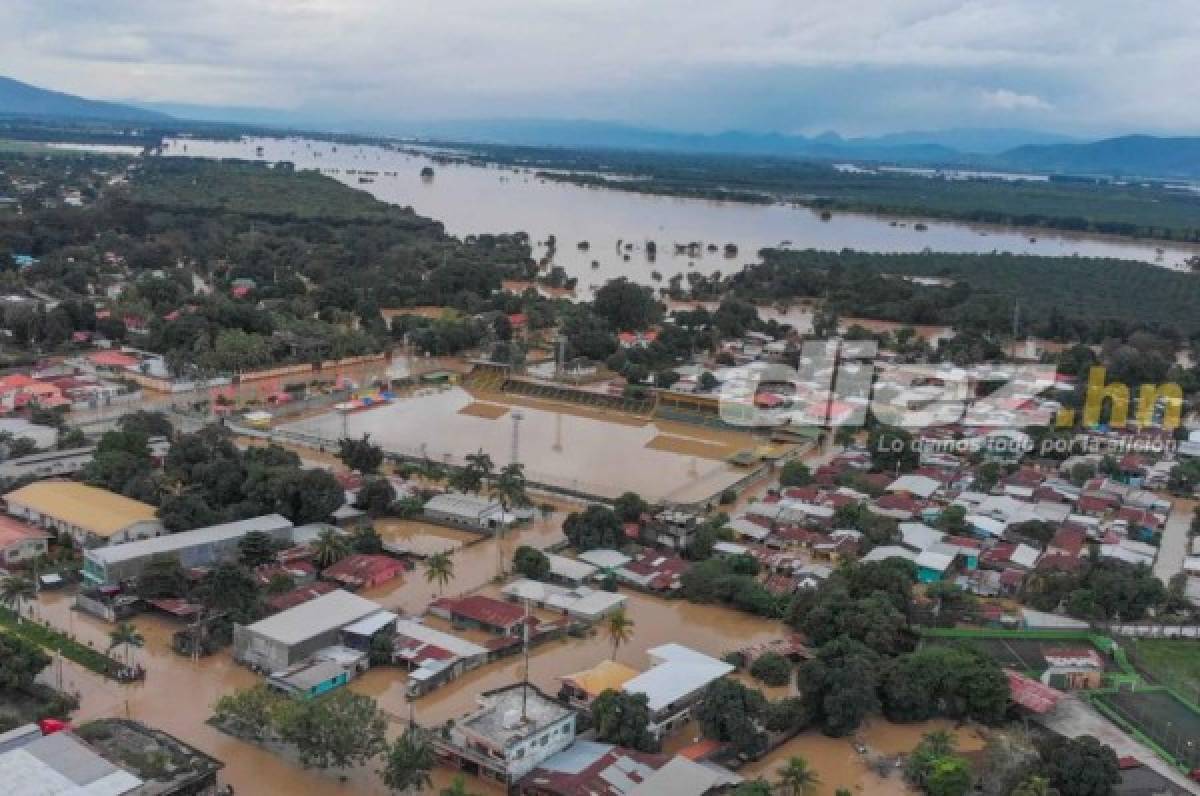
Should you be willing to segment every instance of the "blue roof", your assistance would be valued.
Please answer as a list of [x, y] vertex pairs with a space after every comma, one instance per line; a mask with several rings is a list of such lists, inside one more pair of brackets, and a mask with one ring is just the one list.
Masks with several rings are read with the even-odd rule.
[[539, 767], [545, 769], [565, 774], [578, 774], [585, 770], [610, 751], [614, 745], [577, 739], [571, 746], [551, 756], [542, 762]]

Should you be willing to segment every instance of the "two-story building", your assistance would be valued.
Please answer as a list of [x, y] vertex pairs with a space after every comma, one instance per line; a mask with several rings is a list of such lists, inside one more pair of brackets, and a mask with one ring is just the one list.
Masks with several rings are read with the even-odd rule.
[[441, 761], [465, 772], [511, 786], [550, 757], [570, 746], [575, 741], [576, 719], [575, 712], [531, 685], [519, 683], [481, 694], [478, 699], [479, 707], [473, 712], [446, 725], [432, 740]]

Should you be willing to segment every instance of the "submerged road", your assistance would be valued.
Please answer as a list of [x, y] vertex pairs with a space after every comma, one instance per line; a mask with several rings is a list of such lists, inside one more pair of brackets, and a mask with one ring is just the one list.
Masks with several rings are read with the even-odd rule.
[[1188, 552], [1189, 532], [1195, 506], [1195, 500], [1174, 500], [1161, 540], [1153, 568], [1154, 575], [1166, 584], [1176, 575], [1182, 572], [1184, 560]]

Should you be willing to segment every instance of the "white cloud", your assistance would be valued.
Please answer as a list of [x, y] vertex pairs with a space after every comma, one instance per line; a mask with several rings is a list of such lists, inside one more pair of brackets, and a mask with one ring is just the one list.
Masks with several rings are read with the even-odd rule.
[[1051, 110], [1053, 106], [1047, 101], [1036, 95], [1016, 92], [1009, 89], [1002, 88], [983, 91], [981, 95], [981, 103], [984, 108], [1005, 111], [1046, 111]]
[[[1021, 111], [1058, 127], [1200, 130], [1200, 103], [1185, 102], [1178, 81], [1200, 71], [1200, 21], [1193, 0], [1162, 0], [1135, 8], [1123, 0], [743, 0], [734, 6], [693, 0], [119, 0], [4, 0], [0, 5], [0, 74], [98, 98], [291, 107], [327, 107], [343, 114], [389, 114], [398, 118], [456, 115], [607, 116], [678, 127], [701, 117], [711, 124], [737, 127], [738, 117], [720, 118], [724, 104], [744, 108], [756, 96], [765, 108], [823, 103], [821, 83], [837, 84], [846, 108], [828, 121], [870, 124], [871, 108], [887, 106], [892, 129], [925, 123], [982, 122]], [[925, 100], [907, 116], [877, 88], [880, 75], [902, 76], [907, 93], [933, 94], [934, 113]], [[758, 82], [763, 72], [794, 75], [791, 81]], [[825, 125], [826, 118], [795, 118], [789, 124]], [[670, 104], [674, 111], [655, 116], [653, 102]], [[714, 95], [713, 83], [725, 85], [725, 95]]]

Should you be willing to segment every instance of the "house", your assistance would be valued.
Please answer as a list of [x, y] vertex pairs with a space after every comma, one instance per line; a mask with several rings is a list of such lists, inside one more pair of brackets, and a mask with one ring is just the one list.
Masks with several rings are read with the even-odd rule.
[[600, 573], [613, 573], [631, 561], [630, 557], [616, 550], [601, 548], [597, 548], [579, 553], [578, 558], [582, 561], [596, 567]]
[[280, 542], [288, 541], [292, 523], [280, 514], [272, 514], [184, 532], [86, 550], [84, 554], [83, 576], [91, 586], [112, 587], [139, 577], [148, 565], [155, 561], [175, 558], [184, 569], [201, 569], [238, 558], [240, 542], [250, 533], [264, 533]]
[[576, 587], [581, 585], [596, 574], [598, 567], [581, 560], [574, 559], [552, 553], [544, 553], [550, 565], [550, 569], [548, 579], [556, 583]]
[[650, 776], [670, 758], [664, 755], [642, 752], [595, 741], [578, 740], [568, 748], [548, 758], [518, 782], [516, 792], [521, 796], [628, 796], [631, 790]]
[[[62, 395], [61, 390], [54, 385], [30, 377], [24, 374], [12, 374], [0, 378], [0, 411], [11, 412], [31, 406], [51, 408], [69, 403]], [[14, 421], [19, 427], [25, 429], [25, 433], [16, 434], [11, 427], [2, 429], [11, 431], [18, 436], [30, 436], [39, 442], [38, 448], [53, 447], [57, 431], [46, 426], [39, 426], [19, 418]], [[46, 439], [45, 430], [52, 431], [54, 435]]]
[[[0, 418], [0, 434], [9, 434], [14, 439], [27, 439], [32, 441], [38, 450], [50, 450], [56, 447], [58, 435], [58, 430], [51, 426], [33, 423], [21, 417]], [[0, 396], [0, 403], [4, 398]]]
[[48, 550], [49, 534], [11, 517], [0, 515], [0, 567], [19, 565], [46, 554]]
[[321, 577], [338, 583], [344, 588], [355, 590], [377, 586], [399, 577], [406, 569], [405, 562], [385, 555], [371, 554], [352, 554], [330, 566], [321, 572]]
[[1086, 536], [1083, 530], [1075, 527], [1061, 527], [1048, 544], [1045, 552], [1050, 555], [1060, 555], [1078, 557], [1083, 551], [1086, 541]]
[[922, 583], [931, 583], [944, 579], [955, 559], [954, 555], [946, 552], [931, 549], [922, 551], [918, 554], [915, 560], [918, 571], [918, 581]]
[[358, 674], [367, 669], [369, 665], [367, 652], [336, 646], [321, 650], [309, 658], [282, 671], [271, 673], [267, 680], [268, 686], [291, 696], [308, 699], [320, 696], [347, 684]]
[[486, 498], [456, 493], [445, 493], [435, 496], [425, 503], [423, 510], [425, 519], [435, 523], [478, 532], [489, 533], [509, 523], [500, 502]]
[[324, 581], [317, 581], [297, 588], [279, 595], [268, 597], [265, 602], [269, 610], [275, 613], [283, 612], [324, 595], [339, 590], [335, 583]]
[[481, 694], [478, 698], [479, 707], [471, 713], [448, 723], [430, 737], [438, 758], [444, 764], [510, 787], [547, 759], [567, 748], [574, 742], [576, 731], [575, 712], [533, 686], [519, 683]]
[[621, 594], [582, 586], [571, 588], [525, 579], [520, 579], [506, 585], [501, 592], [510, 600], [560, 612], [572, 618], [592, 623], [624, 607], [628, 598]]
[[743, 778], [716, 764], [692, 760], [682, 754], [674, 756], [646, 753], [594, 741], [576, 741], [571, 747], [549, 758], [518, 782], [516, 792], [521, 796], [682, 796], [701, 796], [726, 792], [740, 783]]
[[379, 605], [343, 590], [337, 589], [248, 626], [234, 625], [234, 659], [253, 668], [270, 672], [282, 671], [310, 657], [320, 650], [337, 645], [340, 641], [342, 629], [382, 610]]
[[894, 494], [907, 494], [923, 500], [928, 500], [942, 488], [942, 481], [928, 476], [915, 474], [904, 474], [889, 484], [885, 491]]
[[733, 672], [734, 666], [679, 644], [671, 643], [647, 650], [647, 654], [654, 664], [650, 669], [624, 683], [620, 690], [630, 694], [645, 694], [650, 714], [649, 731], [659, 738], [686, 723], [690, 718], [692, 709], [707, 686]]
[[901, 535], [903, 546], [917, 552], [929, 549], [943, 540], [946, 534], [919, 522], [903, 522], [898, 524], [898, 529]]
[[521, 606], [482, 595], [469, 595], [464, 597], [442, 597], [435, 600], [429, 605], [429, 612], [434, 615], [451, 621], [457, 625], [483, 629], [497, 635], [506, 636], [521, 636], [527, 613]]
[[393, 661], [405, 665], [408, 670], [406, 692], [409, 697], [418, 697], [486, 663], [489, 652], [487, 648], [453, 635], [429, 627], [414, 619], [398, 619], [395, 624], [395, 634], [393, 638]]
[[651, 551], [645, 551], [636, 558], [615, 571], [616, 577], [623, 582], [649, 591], [665, 593], [677, 591], [681, 586], [682, 575], [691, 567], [690, 563], [680, 558]]
[[559, 699], [578, 709], [587, 709], [600, 694], [607, 690], [621, 690], [625, 683], [640, 675], [637, 670], [612, 660], [604, 660], [589, 669], [560, 677], [562, 684], [558, 695]]
[[29, 484], [5, 495], [6, 508], [9, 514], [56, 533], [69, 536], [78, 546], [90, 548], [159, 536], [165, 532], [155, 507], [100, 488], [66, 480], [47, 480]]

